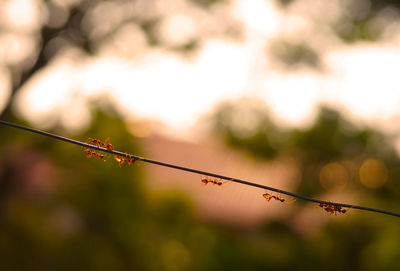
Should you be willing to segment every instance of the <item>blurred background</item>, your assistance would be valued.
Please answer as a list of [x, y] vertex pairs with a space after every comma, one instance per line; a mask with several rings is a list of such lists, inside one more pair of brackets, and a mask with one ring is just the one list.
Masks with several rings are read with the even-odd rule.
[[[105, 140], [108, 136], [116, 149], [154, 159], [251, 181], [321, 199], [385, 209], [400, 212], [399, 118], [400, 114], [400, 3], [393, 0], [169, 0], [2, 0], [0, 4], [0, 118], [84, 141], [89, 137]], [[120, 168], [111, 157], [106, 163], [96, 158], [88, 159], [79, 147], [8, 127], [0, 127], [0, 270], [321, 270], [400, 270], [400, 222], [398, 218], [353, 210], [339, 216], [330, 216], [315, 204], [299, 201], [289, 205], [264, 200], [262, 190], [231, 183], [221, 186], [201, 185], [200, 176], [145, 164]]]

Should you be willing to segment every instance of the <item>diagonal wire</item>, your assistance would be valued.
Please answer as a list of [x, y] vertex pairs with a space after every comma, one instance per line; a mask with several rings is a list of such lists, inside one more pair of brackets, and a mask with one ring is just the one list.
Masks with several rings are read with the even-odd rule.
[[334, 202], [320, 200], [283, 190], [251, 182], [204, 171], [181, 166], [171, 164], [146, 158], [122, 152], [116, 150], [112, 150], [102, 147], [97, 146], [92, 144], [86, 143], [61, 136], [46, 132], [30, 128], [16, 124], [0, 120], [0, 124], [1, 124], [35, 133], [52, 138], [74, 144], [119, 156], [126, 157], [130, 157], [144, 162], [175, 169], [198, 174], [209, 176], [226, 180], [275, 192], [287, 195], [296, 198], [311, 202], [329, 205], [340, 206], [340, 207], [356, 209], [372, 212], [380, 213], [393, 216], [400, 217], [399, 213], [392, 212], [380, 209]]

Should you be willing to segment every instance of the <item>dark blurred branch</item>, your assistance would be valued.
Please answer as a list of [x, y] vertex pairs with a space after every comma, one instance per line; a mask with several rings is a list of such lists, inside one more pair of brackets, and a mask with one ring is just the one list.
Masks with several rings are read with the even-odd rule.
[[26, 127], [16, 124], [0, 120], [0, 124], [1, 124], [20, 129], [35, 133], [52, 138], [81, 146], [116, 155], [122, 157], [127, 157], [144, 162], [166, 167], [198, 174], [209, 176], [226, 180], [271, 191], [291, 196], [300, 199], [329, 206], [337, 206], [347, 208], [357, 209], [367, 211], [380, 213], [393, 216], [400, 217], [400, 214], [392, 212], [379, 209], [361, 206], [319, 200], [283, 190], [247, 181], [229, 177], [217, 174], [199, 170], [171, 164], [158, 161], [122, 152], [101, 147], [94, 145], [71, 139], [57, 135], [42, 131]]
[[81, 20], [84, 14], [80, 6], [76, 6], [70, 10], [70, 14], [65, 24], [57, 28], [52, 28], [45, 26], [43, 26], [40, 32], [40, 45], [38, 50], [38, 54], [34, 63], [29, 69], [23, 72], [19, 80], [13, 85], [9, 99], [7, 104], [3, 111], [0, 114], [0, 118], [4, 119], [8, 119], [12, 116], [11, 107], [16, 94], [20, 88], [22, 86], [30, 79], [32, 75], [42, 68], [46, 66], [48, 63], [56, 54], [50, 56], [46, 54], [45, 50], [47, 46], [52, 39], [56, 37], [64, 34], [68, 35], [68, 31], [73, 31], [75, 35], [73, 36], [78, 36], [80, 39], [78, 45], [85, 50], [89, 52], [90, 50], [89, 43], [80, 25]]

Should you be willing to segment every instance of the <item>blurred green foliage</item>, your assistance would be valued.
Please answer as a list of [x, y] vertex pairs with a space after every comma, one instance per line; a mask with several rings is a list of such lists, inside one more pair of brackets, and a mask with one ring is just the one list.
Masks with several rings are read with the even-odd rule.
[[[331, 44], [332, 39], [331, 35], [338, 37], [341, 41], [347, 44], [355, 44], [358, 42], [378, 42], [383, 39], [388, 40], [395, 35], [391, 27], [399, 22], [400, 16], [400, 1], [394, 0], [343, 0], [317, 3], [317, 10], [313, 12], [304, 13], [298, 10], [305, 10], [309, 5], [308, 1], [296, 0], [276, 0], [277, 6], [284, 11], [295, 12], [293, 13], [304, 18], [311, 26], [309, 30], [313, 32], [311, 35], [300, 27], [300, 30], [286, 37], [279, 37], [271, 44], [267, 44], [268, 50], [267, 55], [268, 59], [272, 59], [283, 67], [291, 71], [304, 66], [321, 71], [323, 61], [323, 56], [326, 52], [326, 46]], [[327, 35], [327, 43], [321, 42], [321, 35]]]
[[366, 41], [377, 41], [381, 36], [384, 30], [383, 26], [377, 25], [378, 24], [372, 25], [370, 19], [363, 19], [361, 20], [349, 18], [344, 18], [334, 23], [331, 27], [335, 34], [345, 42], [350, 43], [356, 42], [361, 40]]
[[214, 4], [222, 2], [226, 2], [229, 0], [189, 0], [192, 2], [202, 7], [208, 8], [209, 7]]
[[286, 68], [293, 69], [300, 67], [301, 65], [309, 67], [317, 70], [321, 68], [320, 57], [316, 51], [312, 49], [309, 45], [304, 42], [299, 42], [286, 39], [277, 39], [269, 45], [267, 51], [267, 55], [273, 57], [271, 58], [279, 63], [284, 64]]
[[249, 150], [254, 155], [267, 158], [272, 158], [276, 156], [282, 143], [281, 133], [273, 123], [265, 112], [262, 106], [258, 106], [247, 105], [239, 107], [239, 105], [227, 103], [221, 105], [218, 111], [212, 116], [214, 124], [214, 129], [218, 136], [222, 138], [227, 143], [232, 146], [239, 147]]

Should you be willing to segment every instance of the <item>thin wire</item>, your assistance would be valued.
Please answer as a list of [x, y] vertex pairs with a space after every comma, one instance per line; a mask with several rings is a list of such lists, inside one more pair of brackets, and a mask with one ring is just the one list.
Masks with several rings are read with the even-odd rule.
[[198, 174], [209, 176], [226, 180], [238, 183], [263, 189], [276, 192], [307, 201], [323, 204], [332, 205], [348, 208], [356, 209], [384, 214], [393, 216], [400, 217], [400, 213], [397, 213], [379, 209], [361, 206], [320, 200], [312, 198], [298, 194], [275, 188], [247, 181], [225, 176], [213, 173], [181, 166], [171, 164], [150, 159], [126, 153], [97, 146], [50, 133], [26, 127], [16, 124], [0, 120], [0, 124], [6, 125], [12, 127], [24, 130], [70, 143], [112, 154], [119, 156], [133, 158], [137, 160], [157, 165], [171, 168]]

